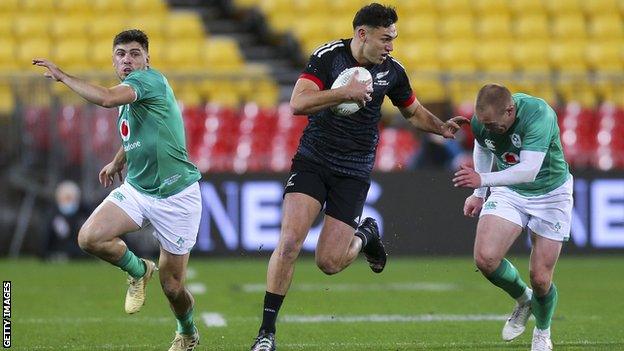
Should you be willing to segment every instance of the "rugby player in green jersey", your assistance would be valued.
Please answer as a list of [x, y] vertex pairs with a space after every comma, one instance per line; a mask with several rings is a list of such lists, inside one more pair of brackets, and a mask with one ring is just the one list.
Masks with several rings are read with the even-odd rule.
[[[119, 107], [118, 125], [122, 146], [112, 162], [105, 166], [99, 174], [99, 180], [105, 186], [110, 186], [117, 175], [122, 181], [122, 169], [127, 165], [126, 180], [107, 197], [91, 215], [79, 232], [78, 241], [83, 250], [128, 272], [128, 287], [125, 303], [126, 313], [137, 313], [144, 303], [146, 286], [155, 271], [159, 268], [160, 283], [177, 321], [177, 330], [170, 351], [192, 351], [198, 343], [199, 336], [193, 320], [194, 299], [184, 285], [189, 254], [196, 240], [201, 213], [201, 197], [198, 182], [200, 175], [196, 167], [188, 160], [182, 117], [172, 90], [164, 76], [149, 65], [148, 38], [142, 31], [134, 29], [119, 33], [113, 40], [113, 65], [121, 83], [111, 88], [102, 87], [69, 75], [47, 59], [33, 59], [33, 64], [47, 68], [44, 76], [63, 83], [89, 102], [108, 108]], [[154, 227], [154, 234], [160, 245], [159, 266], [149, 260], [138, 258], [119, 237], [124, 234], [135, 231], [150, 223]]]
[[[557, 288], [552, 281], [555, 266], [564, 241], [569, 239], [573, 199], [572, 195], [573, 181], [563, 154], [556, 114], [544, 100], [524, 94], [517, 93], [512, 95], [506, 87], [495, 84], [487, 84], [479, 91], [471, 124], [476, 140], [474, 150], [474, 169], [464, 166], [456, 173], [453, 181], [455, 186], [474, 188], [474, 193], [466, 199], [463, 210], [465, 215], [471, 217], [480, 214], [474, 246], [474, 256], [477, 267], [490, 282], [507, 292], [517, 303], [502, 332], [503, 340], [510, 341], [522, 334], [530, 314], [534, 315], [536, 322], [533, 335], [531, 351], [552, 350], [550, 331], [551, 320], [558, 300]], [[530, 289], [522, 279], [517, 270], [504, 256], [521, 233], [526, 227], [532, 242], [530, 261]], [[492, 171], [492, 162], [495, 158], [498, 171]], [[486, 198], [488, 187], [492, 193]]]

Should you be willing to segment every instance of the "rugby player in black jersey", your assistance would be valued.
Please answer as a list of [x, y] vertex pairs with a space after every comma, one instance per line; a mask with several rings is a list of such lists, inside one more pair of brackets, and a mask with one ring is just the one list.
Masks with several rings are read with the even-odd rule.
[[[422, 106], [413, 93], [404, 67], [390, 55], [397, 32], [395, 24], [398, 19], [394, 8], [374, 3], [360, 9], [353, 20], [354, 38], [329, 42], [319, 47], [311, 56], [307, 66], [295, 84], [290, 103], [295, 115], [308, 115], [309, 123], [304, 131], [285, 187], [280, 239], [269, 261], [262, 324], [251, 351], [275, 351], [275, 324], [278, 312], [292, 279], [295, 262], [310, 228], [321, 210], [325, 209], [324, 223], [315, 250], [316, 263], [323, 272], [330, 275], [342, 271], [363, 251], [372, 270], [379, 274], [386, 264], [386, 254], [375, 219], [367, 218], [359, 222], [369, 187], [379, 135], [378, 126], [381, 116], [381, 107], [384, 97], [388, 96], [404, 117], [418, 129], [452, 139], [462, 123], [470, 123], [465, 117], [455, 117], [443, 122]], [[360, 82], [355, 74], [348, 83], [340, 88], [330, 89], [334, 81], [343, 70], [358, 66], [365, 67], [371, 74], [373, 82]], [[338, 116], [329, 108], [345, 102], [355, 102], [364, 107], [350, 116]]]

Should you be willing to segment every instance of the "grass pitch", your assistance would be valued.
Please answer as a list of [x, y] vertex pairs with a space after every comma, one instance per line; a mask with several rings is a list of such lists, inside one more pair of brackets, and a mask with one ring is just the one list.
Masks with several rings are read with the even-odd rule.
[[[525, 334], [509, 344], [500, 339], [501, 328], [514, 303], [504, 292], [492, 286], [476, 271], [470, 258], [390, 258], [385, 271], [380, 275], [373, 274], [361, 258], [344, 272], [331, 277], [323, 275], [309, 258], [298, 261], [293, 284], [280, 313], [277, 344], [279, 350], [529, 350], [534, 321], [530, 320]], [[167, 350], [175, 329], [175, 323], [156, 278], [149, 283], [147, 303], [139, 314], [129, 316], [124, 313], [125, 277], [123, 272], [113, 266], [93, 260], [64, 263], [52, 263], [29, 260], [2, 260], [0, 264], [1, 279], [12, 281], [12, 350]], [[624, 256], [564, 257], [559, 262], [555, 275], [560, 294], [559, 305], [555, 313], [552, 329], [555, 350], [624, 350]], [[201, 334], [200, 350], [248, 350], [260, 324], [267, 261], [258, 259], [204, 259], [191, 256], [189, 284], [196, 298], [195, 318]], [[528, 259], [524, 257], [511, 259], [527, 281]]]

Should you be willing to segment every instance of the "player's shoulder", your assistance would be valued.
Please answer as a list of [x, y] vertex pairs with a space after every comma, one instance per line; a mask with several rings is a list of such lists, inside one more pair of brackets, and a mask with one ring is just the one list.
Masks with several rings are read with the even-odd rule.
[[147, 80], [160, 80], [164, 77], [162, 73], [155, 69], [151, 68], [147, 68], [140, 70], [136, 70], [132, 72], [128, 75], [126, 79], [136, 79], [144, 81]]
[[516, 104], [518, 113], [523, 117], [528, 120], [532, 120], [536, 118], [550, 118], [554, 117], [556, 120], [556, 116], [551, 106], [544, 100], [540, 98], [523, 93], [515, 93], [511, 95]]
[[334, 40], [323, 44], [318, 47], [312, 52], [311, 56], [319, 59], [323, 58], [332, 57], [344, 53], [344, 48], [348, 47], [347, 40], [343, 39], [338, 40]]
[[391, 55], [386, 56], [388, 57], [386, 61], [389, 66], [398, 71], [406, 72], [405, 66], [397, 59]]

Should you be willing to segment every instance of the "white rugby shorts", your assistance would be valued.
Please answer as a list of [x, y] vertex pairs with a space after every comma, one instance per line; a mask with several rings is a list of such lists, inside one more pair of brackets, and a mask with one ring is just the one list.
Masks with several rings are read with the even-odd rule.
[[491, 193], [484, 204], [479, 216], [490, 215], [496, 215], [512, 222], [524, 228], [528, 227], [530, 231], [540, 236], [557, 241], [565, 241], [569, 240], [571, 220], [573, 205], [573, 179], [571, 175], [568, 180], [559, 187], [543, 195], [535, 196], [523, 196], [504, 186], [491, 188]]
[[112, 191], [105, 200], [113, 203], [122, 209], [138, 226], [144, 227], [150, 224], [155, 228], [153, 234], [165, 251], [177, 255], [182, 255], [190, 252], [196, 241], [201, 215], [201, 195], [198, 181], [176, 194], [162, 199], [144, 194], [138, 191], [125, 181], [122, 185]]

